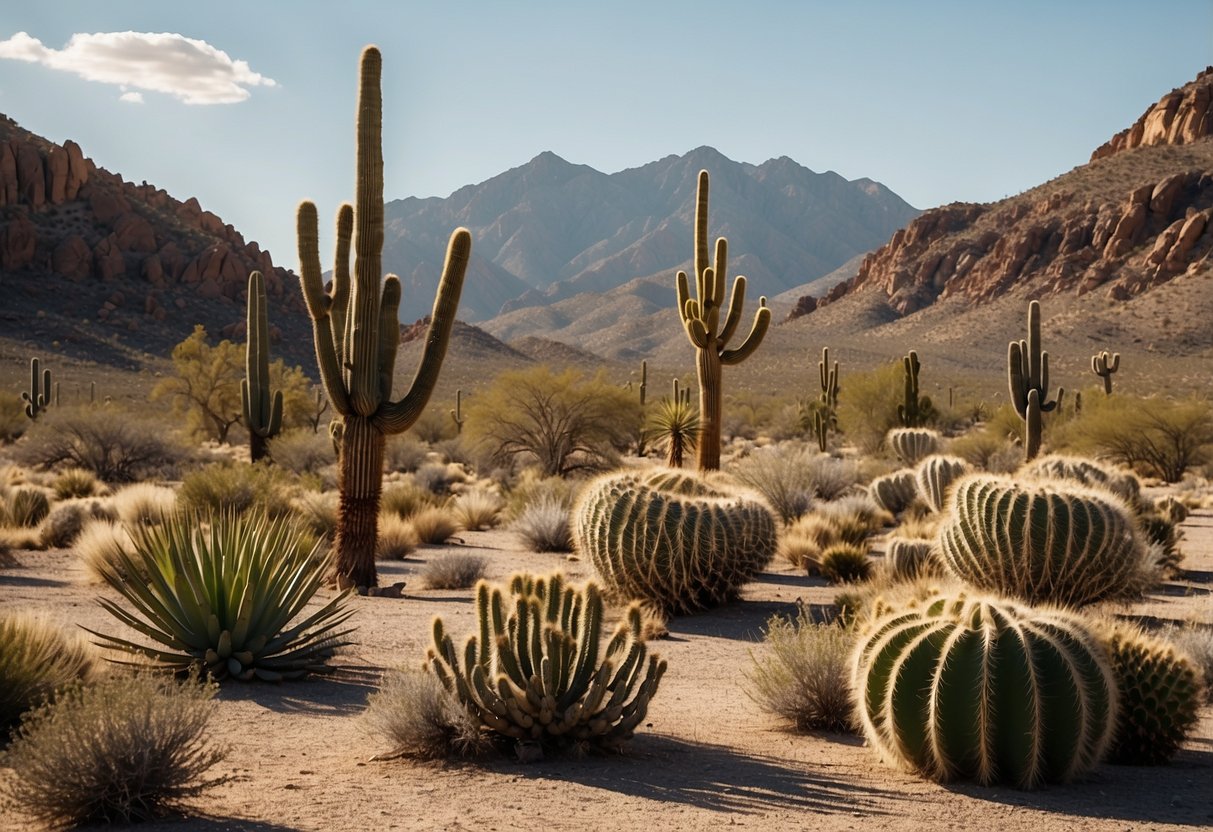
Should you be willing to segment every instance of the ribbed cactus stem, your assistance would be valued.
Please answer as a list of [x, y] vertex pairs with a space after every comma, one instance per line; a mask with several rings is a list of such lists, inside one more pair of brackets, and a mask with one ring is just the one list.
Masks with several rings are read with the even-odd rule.
[[639, 398], [642, 409], [646, 403], [647, 391], [647, 360], [642, 360], [641, 369], [641, 373], [639, 389]]
[[457, 435], [461, 435], [465, 420], [462, 416], [461, 404], [462, 398], [462, 389], [456, 389], [456, 403], [455, 408], [450, 411], [450, 415], [456, 427]]
[[1109, 354], [1106, 350], [1092, 356], [1092, 372], [1103, 379], [1105, 394], [1110, 396], [1112, 392], [1112, 375], [1118, 371], [1120, 363], [1120, 353]]
[[724, 307], [727, 278], [727, 242], [724, 237], [716, 240], [714, 260], [709, 258], [708, 230], [708, 206], [709, 178], [706, 169], [699, 173], [695, 218], [695, 297], [691, 296], [688, 274], [678, 271], [676, 282], [678, 310], [686, 333], [697, 353], [696, 363], [700, 395], [700, 419], [697, 454], [698, 468], [702, 471], [717, 470], [720, 466], [722, 426], [722, 366], [740, 363], [750, 356], [761, 342], [770, 324], [770, 314], [765, 297], [761, 298], [749, 334], [736, 348], [727, 348], [741, 321], [746, 285], [743, 275], [734, 279], [727, 312]]
[[265, 283], [261, 272], [254, 271], [250, 274], [248, 286], [246, 340], [246, 376], [242, 383], [242, 406], [245, 425], [249, 432], [251, 461], [256, 462], [267, 456], [268, 440], [280, 433], [283, 411], [283, 394], [281, 390], [271, 393], [269, 350], [270, 343]]
[[1021, 419], [1025, 420], [1025, 459], [1031, 460], [1040, 452], [1042, 428], [1041, 414], [1053, 411], [1059, 406], [1065, 391], [1059, 387], [1056, 400], [1048, 401], [1049, 354], [1041, 349], [1041, 315], [1039, 302], [1034, 300], [1029, 303], [1028, 314], [1028, 339], [1010, 343], [1008, 347], [1008, 382], [1010, 399]]
[[828, 448], [829, 418], [820, 411], [816, 411], [813, 415], [813, 430], [820, 453], [826, 453]]
[[[384, 240], [381, 73], [379, 49], [367, 47], [362, 54], [357, 125], [355, 207], [342, 206], [337, 215], [337, 247], [332, 289], [326, 291], [320, 267], [316, 208], [310, 201], [300, 204], [297, 220], [301, 283], [313, 330], [321, 381], [342, 428], [334, 434], [339, 446], [339, 486], [342, 495], [336, 542], [336, 570], [339, 584], [366, 587], [376, 584], [374, 554], [385, 435], [404, 432], [419, 418], [436, 385], [454, 321], [471, 249], [471, 233], [459, 228], [451, 236], [419, 366], [408, 391], [398, 400], [392, 401], [394, 367], [399, 341], [400, 282], [394, 274], [381, 278], [381, 253]], [[348, 263], [352, 239], [355, 260], [352, 279]]]
[[839, 363], [835, 361], [831, 369], [828, 347], [823, 347], [821, 360], [819, 364], [819, 381], [821, 390], [819, 401], [826, 408], [832, 419], [837, 407], [839, 388]]
[[918, 427], [925, 424], [930, 407], [930, 399], [919, 399], [919, 375], [921, 364], [916, 352], [912, 350], [903, 359], [903, 403], [898, 406], [899, 420], [903, 426], [909, 428]]
[[39, 358], [33, 357], [30, 364], [30, 391], [22, 391], [22, 400], [26, 402], [25, 411], [28, 418], [35, 420], [43, 413], [50, 404], [52, 392], [51, 372], [49, 369], [41, 370]]

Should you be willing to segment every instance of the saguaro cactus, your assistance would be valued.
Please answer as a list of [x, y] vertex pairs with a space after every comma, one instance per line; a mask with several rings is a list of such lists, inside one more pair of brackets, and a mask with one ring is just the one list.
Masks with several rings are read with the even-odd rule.
[[246, 350], [246, 377], [242, 382], [242, 402], [244, 422], [249, 432], [251, 461], [256, 462], [267, 456], [267, 442], [281, 431], [284, 395], [280, 389], [271, 396], [269, 370], [269, 335], [266, 292], [263, 276], [260, 271], [252, 271], [249, 278], [247, 307]]
[[456, 395], [456, 403], [455, 408], [449, 411], [451, 417], [456, 427], [457, 435], [461, 435], [462, 430], [465, 420], [462, 416], [461, 404], [462, 396], [462, 390], [457, 388]]
[[709, 260], [708, 224], [709, 175], [705, 169], [699, 175], [695, 216], [695, 256], [696, 298], [690, 296], [688, 276], [683, 270], [677, 273], [677, 296], [678, 310], [686, 332], [697, 353], [700, 422], [697, 452], [697, 465], [700, 471], [719, 470], [720, 464], [722, 421], [722, 366], [738, 364], [749, 357], [760, 344], [769, 326], [771, 314], [762, 296], [749, 334], [738, 347], [730, 349], [725, 347], [734, 335], [741, 320], [746, 284], [744, 276], [735, 277], [727, 312], [721, 320], [726, 285], [727, 241], [722, 237], [716, 240], [714, 262]]
[[1059, 388], [1056, 400], [1048, 401], [1048, 352], [1041, 349], [1040, 304], [1034, 300], [1029, 303], [1028, 318], [1028, 339], [1010, 342], [1008, 350], [1008, 375], [1010, 399], [1018, 414], [1025, 422], [1025, 460], [1031, 460], [1038, 454], [1041, 442], [1041, 414], [1058, 408], [1064, 394], [1064, 388]]
[[904, 394], [903, 404], [899, 405], [897, 409], [900, 422], [902, 426], [908, 428], [919, 427], [925, 424], [932, 414], [933, 407], [930, 397], [919, 397], [919, 373], [921, 366], [916, 351], [912, 350], [903, 358], [904, 378]]
[[[339, 585], [369, 587], [377, 583], [374, 555], [386, 435], [405, 431], [419, 418], [436, 385], [452, 327], [471, 250], [471, 234], [460, 227], [451, 236], [421, 360], [408, 392], [400, 400], [391, 400], [393, 374], [399, 339], [398, 307], [402, 288], [395, 274], [381, 280], [381, 257], [384, 230], [382, 146], [381, 58], [378, 48], [367, 46], [362, 55], [357, 126], [356, 209], [344, 204], [337, 219], [337, 253], [331, 292], [324, 289], [318, 250], [317, 212], [314, 203], [304, 201], [298, 209], [297, 228], [303, 292], [311, 319], [321, 378], [334, 411], [340, 416], [339, 445], [339, 479], [340, 501], [336, 542], [336, 572]], [[349, 267], [351, 232], [355, 251], [353, 279]]]
[[29, 391], [22, 391], [21, 399], [26, 402], [25, 411], [26, 415], [32, 420], [36, 420], [41, 413], [50, 405], [52, 385], [51, 380], [51, 373], [50, 369], [40, 370], [40, 361], [36, 357], [31, 359], [31, 382]]
[[1103, 379], [1105, 394], [1110, 396], [1112, 391], [1112, 375], [1118, 371], [1120, 362], [1120, 353], [1109, 354], [1106, 350], [1092, 356], [1092, 372]]
[[821, 391], [819, 400], [829, 414], [830, 422], [834, 421], [838, 402], [839, 386], [839, 362], [835, 361], [831, 369], [829, 358], [829, 347], [822, 347], [822, 358], [819, 364], [819, 375]]

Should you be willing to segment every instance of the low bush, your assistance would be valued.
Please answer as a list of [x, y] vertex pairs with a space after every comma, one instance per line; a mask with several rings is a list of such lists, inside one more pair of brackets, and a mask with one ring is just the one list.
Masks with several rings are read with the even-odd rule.
[[838, 543], [825, 548], [821, 553], [819, 570], [821, 575], [832, 583], [853, 583], [863, 581], [870, 577], [872, 572], [872, 563], [868, 556], [866, 547], [845, 543]]
[[63, 501], [55, 504], [39, 528], [41, 543], [48, 548], [62, 548], [72, 545], [79, 536], [86, 522], [90, 520], [117, 520], [117, 512], [101, 501], [82, 498]]
[[128, 558], [134, 554], [134, 543], [124, 524], [102, 520], [96, 520], [85, 524], [75, 542], [75, 548], [79, 556], [81, 564], [91, 581], [103, 584], [107, 572], [116, 574], [123, 580], [130, 580], [132, 575], [120, 571], [124, 562], [121, 556], [124, 552]]
[[266, 464], [220, 463], [206, 466], [186, 476], [182, 483], [178, 498], [179, 506], [183, 511], [204, 514], [262, 512], [271, 517], [282, 517], [291, 514], [289, 487], [286, 474]]
[[492, 744], [478, 723], [433, 674], [422, 670], [409, 668], [392, 671], [384, 675], [379, 690], [369, 696], [362, 722], [368, 733], [386, 738], [391, 748], [387, 753], [378, 755], [377, 759], [404, 757], [428, 760], [455, 758], [476, 758], [491, 750]]
[[6, 494], [0, 509], [0, 524], [28, 528], [37, 527], [50, 511], [50, 502], [45, 491], [35, 487], [19, 487]]
[[130, 526], [153, 525], [161, 523], [177, 511], [177, 492], [170, 487], [148, 483], [136, 483], [120, 488], [110, 499], [110, 504], [122, 522]]
[[58, 473], [55, 477], [51, 486], [57, 498], [61, 500], [97, 496], [106, 492], [105, 487], [91, 471], [81, 468], [69, 468]]
[[23, 714], [63, 687], [92, 675], [94, 667], [93, 653], [88, 644], [74, 634], [70, 634], [57, 624], [30, 615], [7, 612], [0, 617], [0, 744], [10, 729], [17, 724]]
[[572, 505], [576, 483], [561, 477], [548, 477], [541, 474], [537, 469], [529, 468], [523, 471], [516, 482], [507, 494], [505, 514], [508, 519], [515, 520], [531, 505], [546, 498], [561, 503], [567, 508]]
[[452, 508], [459, 523], [465, 529], [475, 531], [494, 528], [498, 524], [504, 501], [495, 493], [481, 488], [473, 488], [459, 494], [453, 502]]
[[269, 455], [275, 464], [298, 475], [305, 474], [315, 474], [336, 461], [332, 440], [327, 433], [315, 433], [308, 429], [298, 429], [284, 432], [269, 441]]
[[512, 524], [513, 531], [519, 535], [530, 549], [536, 552], [572, 552], [573, 546], [569, 507], [562, 500], [549, 496], [544, 496], [527, 506]]
[[417, 485], [433, 494], [442, 496], [449, 494], [453, 485], [466, 482], [467, 476], [459, 465], [437, 462], [428, 462], [421, 465], [413, 474], [413, 478]]
[[377, 560], [403, 560], [415, 551], [420, 541], [412, 523], [392, 514], [380, 514], [375, 556]]
[[123, 483], [176, 474], [177, 467], [189, 457], [184, 447], [167, 437], [164, 425], [117, 409], [54, 409], [35, 424], [15, 453], [20, 462], [46, 468], [63, 465], [86, 469], [107, 483]]
[[334, 491], [321, 492], [303, 491], [292, 498], [291, 503], [295, 515], [301, 523], [318, 537], [332, 543], [335, 539], [338, 520], [339, 494]]
[[432, 506], [423, 509], [413, 514], [409, 521], [413, 528], [419, 541], [426, 544], [441, 544], [445, 542], [459, 531], [459, 526], [450, 510], [444, 507]]
[[388, 472], [395, 472], [410, 473], [416, 470], [426, 459], [429, 453], [428, 447], [414, 437], [407, 434], [399, 434], [388, 437], [385, 449], [385, 467]]
[[380, 501], [380, 513], [389, 513], [403, 519], [408, 519], [422, 509], [437, 505], [438, 501], [432, 493], [411, 481], [408, 480], [391, 484], [382, 490]]
[[808, 512], [818, 491], [813, 462], [818, 455], [816, 451], [805, 447], [770, 446], [762, 448], [732, 464], [728, 471], [735, 479], [760, 493], [785, 525], [793, 522]]
[[484, 577], [487, 570], [488, 562], [486, 558], [480, 556], [463, 554], [454, 554], [429, 561], [422, 570], [421, 576], [425, 586], [431, 589], [443, 589], [450, 590], [471, 588]]

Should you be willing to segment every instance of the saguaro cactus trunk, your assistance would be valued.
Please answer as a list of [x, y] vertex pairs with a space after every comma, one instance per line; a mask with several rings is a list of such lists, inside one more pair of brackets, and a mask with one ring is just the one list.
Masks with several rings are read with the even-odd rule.
[[[324, 288], [319, 259], [316, 207], [309, 201], [299, 206], [297, 227], [302, 286], [310, 315], [322, 382], [342, 427], [334, 432], [338, 442], [340, 503], [336, 539], [336, 578], [340, 586], [373, 587], [377, 582], [374, 557], [386, 435], [405, 431], [419, 418], [436, 385], [456, 313], [471, 248], [471, 233], [460, 227], [451, 236], [421, 361], [408, 392], [399, 400], [391, 401], [394, 367], [399, 341], [398, 310], [402, 288], [395, 274], [381, 280], [381, 255], [384, 236], [381, 75], [381, 55], [376, 47], [367, 47], [362, 54], [357, 126], [356, 207], [342, 206], [337, 218], [337, 252], [331, 291]], [[351, 234], [356, 255], [352, 280], [349, 265]]]
[[1018, 414], [1025, 423], [1025, 459], [1029, 461], [1037, 456], [1040, 449], [1042, 432], [1041, 415], [1058, 408], [1064, 395], [1064, 388], [1059, 388], [1056, 400], [1048, 401], [1049, 372], [1049, 354], [1041, 349], [1041, 314], [1039, 301], [1034, 300], [1029, 303], [1028, 316], [1028, 340], [1010, 341], [1008, 349], [1008, 379], [1010, 399]]
[[246, 349], [246, 377], [242, 383], [242, 404], [244, 421], [249, 433], [251, 462], [257, 462], [268, 455], [268, 440], [280, 433], [283, 411], [283, 394], [281, 390], [271, 395], [269, 371], [269, 334], [266, 290], [261, 272], [253, 271], [249, 276], [247, 308]]

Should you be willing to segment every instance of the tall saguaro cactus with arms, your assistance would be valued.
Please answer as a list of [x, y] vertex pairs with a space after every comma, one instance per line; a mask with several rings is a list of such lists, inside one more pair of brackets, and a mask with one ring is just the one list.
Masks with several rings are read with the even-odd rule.
[[1031, 461], [1039, 452], [1041, 441], [1041, 414], [1058, 408], [1064, 394], [1064, 388], [1059, 388], [1055, 400], [1047, 402], [1049, 381], [1049, 354], [1041, 349], [1040, 301], [1033, 300], [1029, 303], [1028, 318], [1028, 340], [1010, 341], [1008, 349], [1008, 378], [1010, 399], [1017, 413], [1025, 423], [1025, 459]]
[[677, 272], [677, 296], [678, 310], [686, 333], [696, 349], [700, 400], [700, 422], [697, 446], [697, 466], [701, 471], [718, 470], [720, 466], [722, 414], [722, 366], [740, 363], [750, 356], [762, 341], [769, 326], [771, 313], [766, 306], [766, 297], [761, 298], [750, 332], [742, 343], [731, 349], [726, 347], [740, 324], [747, 280], [742, 276], [735, 277], [727, 311], [721, 321], [726, 286], [727, 241], [722, 237], [716, 240], [714, 262], [709, 259], [708, 230], [708, 209], [709, 177], [706, 169], [699, 172], [695, 218], [695, 245], [694, 268], [696, 280], [696, 297], [691, 297], [687, 272]]
[[[371, 45], [362, 54], [357, 123], [356, 206], [342, 205], [337, 219], [337, 254], [331, 291], [324, 288], [318, 250], [317, 212], [313, 203], [304, 201], [298, 209], [297, 226], [303, 293], [310, 314], [322, 383], [343, 427], [339, 433], [339, 513], [336, 540], [336, 574], [340, 586], [373, 587], [377, 581], [374, 557], [386, 435], [406, 431], [420, 416], [436, 385], [456, 312], [471, 249], [471, 235], [464, 227], [452, 232], [421, 360], [409, 390], [402, 398], [392, 401], [392, 381], [399, 340], [398, 308], [402, 289], [396, 275], [381, 279], [381, 256], [384, 234], [381, 73], [381, 52]], [[352, 279], [349, 267], [351, 233], [355, 255]]]

